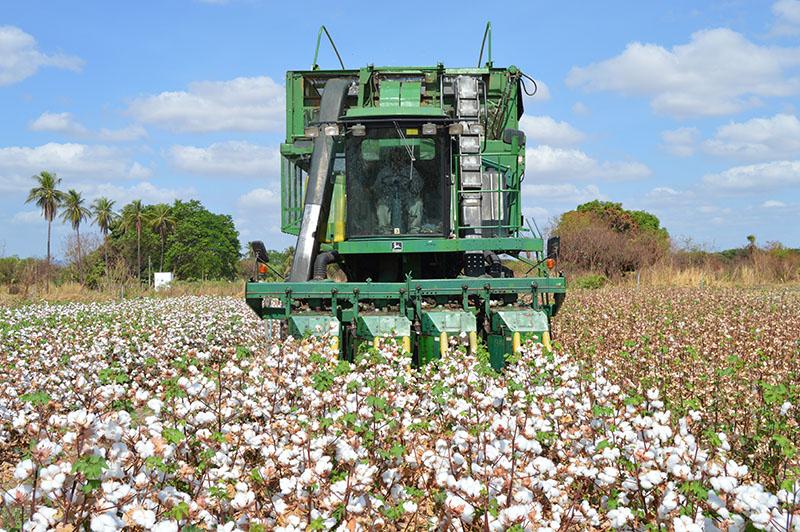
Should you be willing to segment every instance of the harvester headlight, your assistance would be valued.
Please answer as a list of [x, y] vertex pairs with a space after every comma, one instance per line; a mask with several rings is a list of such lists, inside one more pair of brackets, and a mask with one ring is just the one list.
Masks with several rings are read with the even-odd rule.
[[324, 126], [324, 134], [327, 136], [339, 136], [340, 134], [340, 130], [338, 124], [328, 124]]
[[549, 270], [553, 270], [555, 267], [556, 262], [555, 259], [551, 258], [547, 258], [546, 261], [546, 265]]
[[436, 133], [436, 124], [432, 123], [424, 123], [422, 126], [422, 134], [428, 136], [437, 134]]
[[454, 136], [461, 135], [463, 132], [463, 127], [461, 123], [454, 123], [449, 125], [448, 130], [449, 135]]
[[307, 137], [314, 138], [318, 136], [320, 131], [318, 126], [307, 126], [304, 130], [304, 135]]
[[362, 137], [366, 135], [366, 129], [365, 125], [361, 124], [354, 124], [350, 129], [350, 133], [355, 137]]

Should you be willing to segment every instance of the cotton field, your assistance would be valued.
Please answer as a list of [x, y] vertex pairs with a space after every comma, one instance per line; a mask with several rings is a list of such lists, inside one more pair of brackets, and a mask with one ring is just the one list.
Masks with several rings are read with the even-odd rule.
[[[609, 310], [589, 311], [592, 296], [580, 296], [563, 323], [581, 324], [580, 335], [558, 330], [556, 353], [543, 352], [541, 345], [527, 345], [501, 374], [494, 373], [485, 361], [454, 347], [440, 363], [416, 370], [391, 342], [365, 353], [354, 364], [337, 360], [327, 338], [270, 342], [267, 329], [241, 301], [226, 298], [192, 297], [97, 304], [39, 305], [0, 309], [0, 528], [10, 530], [269, 530], [671, 530], [800, 530], [800, 487], [797, 450], [797, 383], [798, 329], [761, 322], [762, 336], [783, 334], [771, 361], [739, 349], [735, 329], [710, 331], [722, 345], [718, 356], [758, 360], [763, 371], [730, 388], [731, 374], [721, 374], [711, 397], [705, 390], [716, 385], [700, 377], [728, 367], [703, 362], [712, 350], [692, 345], [697, 358], [675, 361], [670, 348], [644, 348], [637, 330], [610, 327]], [[673, 328], [691, 328], [692, 309], [675, 305], [662, 344], [671, 345]], [[651, 321], [649, 306], [630, 304], [627, 320]], [[713, 293], [722, 314], [739, 312], [727, 293]], [[736, 424], [728, 408], [731, 392], [751, 403], [738, 404]], [[796, 322], [800, 305], [781, 310]], [[726, 410], [713, 407], [715, 392]], [[680, 392], [681, 381], [694, 391]]]

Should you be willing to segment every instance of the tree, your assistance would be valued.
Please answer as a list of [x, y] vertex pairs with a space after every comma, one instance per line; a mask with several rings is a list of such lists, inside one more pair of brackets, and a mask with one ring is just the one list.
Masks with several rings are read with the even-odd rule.
[[159, 271], [163, 271], [164, 265], [164, 252], [167, 233], [174, 228], [176, 221], [169, 206], [165, 204], [158, 204], [153, 207], [148, 216], [148, 220], [153, 231], [158, 233], [160, 237], [160, 267]]
[[91, 217], [91, 213], [89, 209], [84, 206], [84, 200], [81, 194], [74, 189], [70, 189], [65, 196], [63, 200], [63, 210], [61, 218], [63, 222], [69, 223], [76, 232], [77, 254], [77, 264], [80, 281], [82, 285], [84, 281], [83, 275], [80, 230], [80, 226], [82, 222]]
[[669, 248], [669, 235], [661, 225], [657, 217], [644, 211], [632, 211], [624, 209], [620, 203], [608, 202], [595, 200], [578, 206], [575, 210], [564, 213], [560, 218], [554, 228], [554, 233], [562, 238], [562, 261], [567, 267], [582, 271], [601, 272], [608, 277], [635, 270], [654, 263], [666, 254]]
[[231, 216], [211, 213], [198, 201], [193, 200], [188, 202], [176, 201], [172, 207], [172, 212], [176, 222], [165, 253], [165, 261], [180, 279], [198, 279], [221, 278], [232, 279], [236, 277], [240, 246], [236, 229]]
[[117, 215], [113, 209], [115, 202], [105, 197], [100, 197], [93, 202], [92, 207], [93, 220], [100, 230], [103, 236], [103, 247], [105, 270], [108, 271], [108, 236], [112, 222], [116, 219]]
[[137, 199], [124, 207], [122, 214], [122, 226], [124, 233], [135, 229], [137, 244], [137, 263], [136, 274], [137, 280], [141, 280], [141, 239], [142, 225], [144, 221], [144, 207], [141, 201]]
[[55, 174], [46, 171], [42, 171], [37, 175], [32, 177], [36, 182], [36, 186], [30, 190], [26, 203], [35, 203], [42, 211], [43, 217], [48, 221], [47, 242], [46, 276], [46, 289], [49, 293], [49, 283], [51, 260], [51, 225], [64, 198], [64, 193], [57, 188], [61, 181]]

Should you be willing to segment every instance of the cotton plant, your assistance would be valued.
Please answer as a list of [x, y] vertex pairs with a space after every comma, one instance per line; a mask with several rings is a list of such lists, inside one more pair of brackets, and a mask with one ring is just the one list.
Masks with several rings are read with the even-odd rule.
[[[662, 390], [654, 386], [634, 393], [611, 366], [587, 367], [566, 352], [545, 352], [540, 344], [527, 343], [500, 374], [456, 342], [440, 361], [415, 370], [394, 340], [386, 339], [349, 362], [339, 360], [327, 337], [270, 341], [261, 324], [243, 303], [225, 298], [189, 297], [100, 304], [38, 305], [0, 311], [2, 356], [7, 371], [0, 394], [0, 444], [16, 451], [9, 481], [3, 483], [0, 527], [33, 530], [209, 529], [224, 530], [369, 530], [375, 526], [387, 529], [534, 530], [660, 529], [665, 530], [800, 530], [800, 481], [787, 477], [779, 490], [769, 490], [758, 480], [723, 430], [709, 432], [709, 411], [699, 408], [673, 413]], [[782, 395], [773, 413], [792, 423], [793, 403]]]

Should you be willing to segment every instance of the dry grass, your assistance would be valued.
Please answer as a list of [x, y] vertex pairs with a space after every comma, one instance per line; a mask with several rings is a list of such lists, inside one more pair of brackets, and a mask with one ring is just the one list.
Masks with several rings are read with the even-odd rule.
[[140, 287], [133, 284], [117, 285], [97, 290], [86, 288], [77, 283], [72, 282], [54, 286], [52, 284], [48, 293], [43, 286], [32, 286], [27, 293], [12, 294], [6, 286], [0, 287], [0, 306], [12, 306], [22, 304], [47, 301], [53, 303], [78, 302], [95, 302], [128, 299], [142, 297], [173, 297], [195, 295], [226, 296], [244, 298], [244, 281], [226, 281], [176, 281], [168, 288], [157, 290], [146, 287]]

